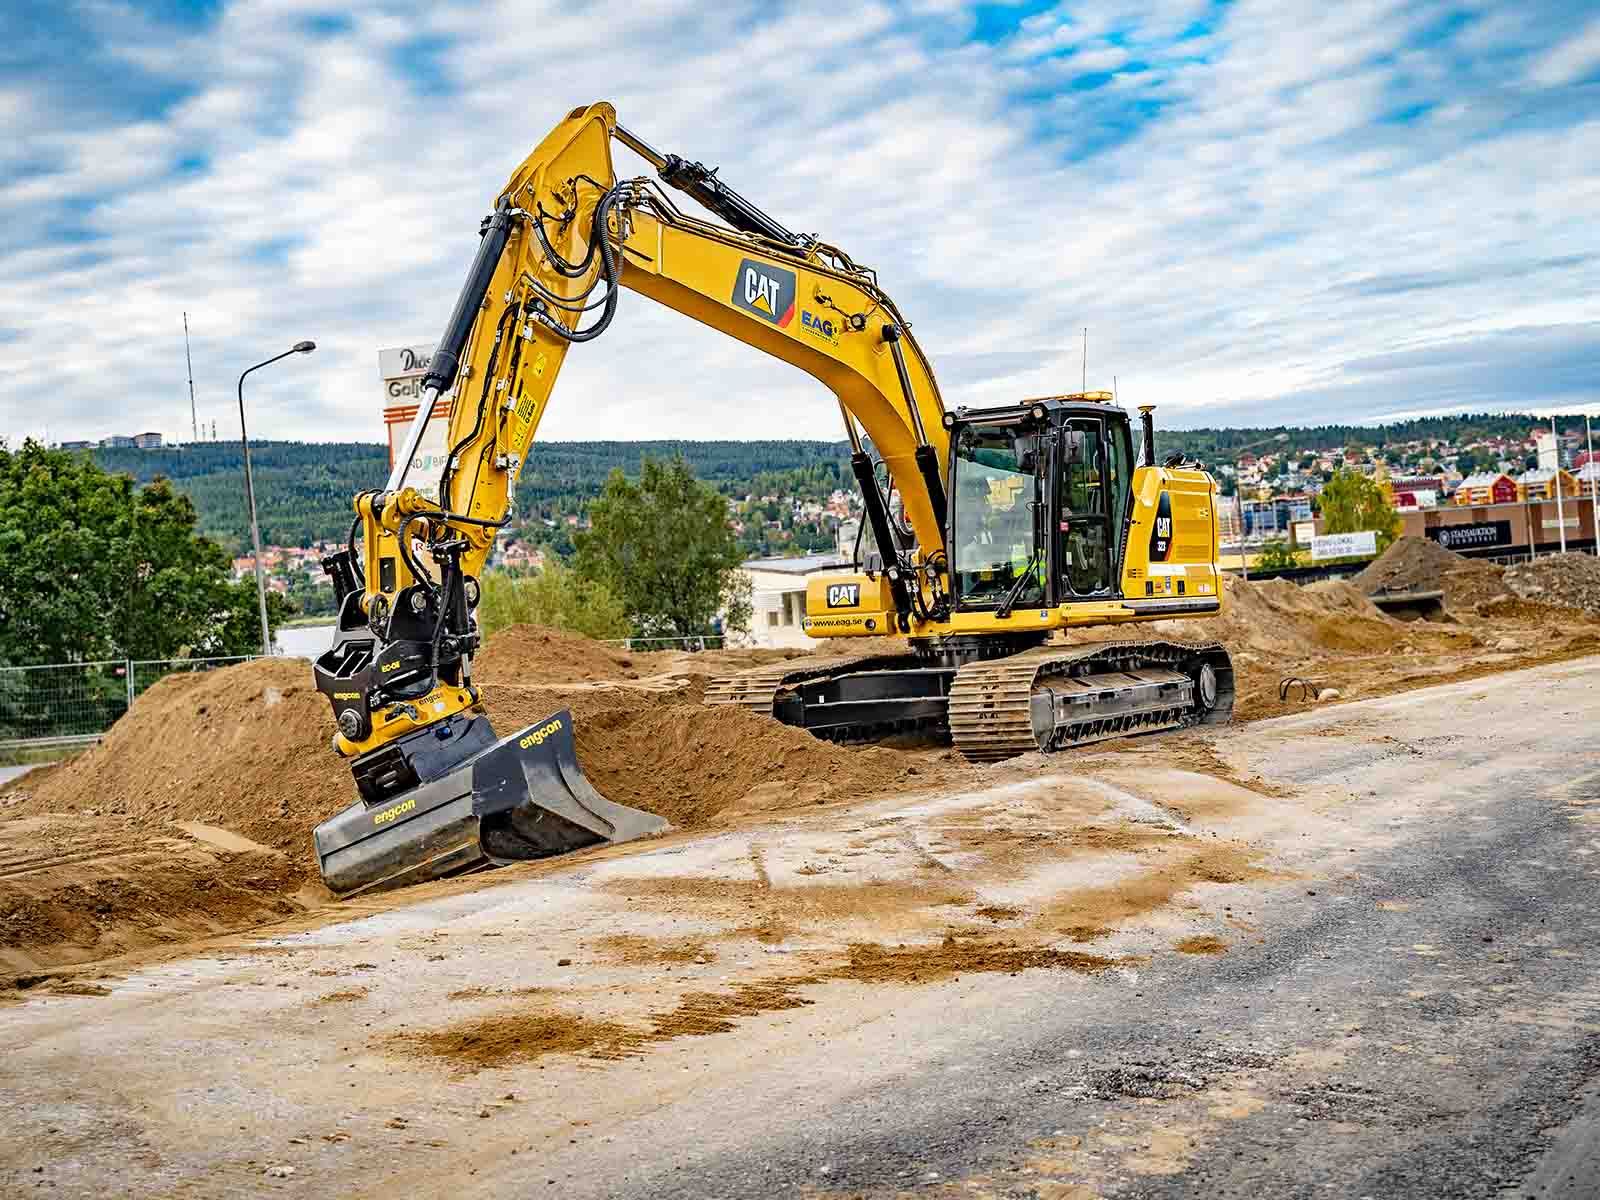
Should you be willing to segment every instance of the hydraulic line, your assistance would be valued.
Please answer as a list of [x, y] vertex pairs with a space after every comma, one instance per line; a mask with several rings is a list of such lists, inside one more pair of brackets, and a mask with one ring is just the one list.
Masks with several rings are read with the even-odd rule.
[[569, 262], [555, 250], [549, 241], [544, 229], [545, 219], [555, 220], [556, 218], [545, 212], [541, 204], [536, 201], [536, 213], [532, 222], [539, 242], [547, 260], [558, 273], [568, 278], [581, 278], [587, 273], [593, 262], [596, 247], [593, 238], [589, 243], [588, 248], [581, 263], [574, 264]]

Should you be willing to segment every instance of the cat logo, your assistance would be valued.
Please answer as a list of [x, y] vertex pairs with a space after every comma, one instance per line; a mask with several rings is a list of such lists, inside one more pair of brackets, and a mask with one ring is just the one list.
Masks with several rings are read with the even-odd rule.
[[826, 602], [829, 608], [849, 608], [858, 607], [860, 600], [860, 584], [856, 583], [827, 585]]
[[1149, 541], [1148, 559], [1152, 562], [1165, 562], [1171, 549], [1173, 529], [1172, 507], [1169, 493], [1162, 491], [1160, 495]]
[[794, 317], [797, 286], [795, 272], [747, 258], [742, 260], [736, 276], [731, 301], [736, 306], [780, 327], [787, 327]]

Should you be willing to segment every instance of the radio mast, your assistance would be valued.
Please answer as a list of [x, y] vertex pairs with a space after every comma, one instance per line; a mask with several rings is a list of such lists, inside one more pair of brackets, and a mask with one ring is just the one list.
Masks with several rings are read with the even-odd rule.
[[188, 383], [191, 401], [191, 411], [192, 441], [196, 442], [200, 440], [195, 401], [194, 385], [192, 374], [192, 361], [190, 350], [186, 310], [183, 314], [183, 321], [185, 340], [186, 363], [188, 371]]

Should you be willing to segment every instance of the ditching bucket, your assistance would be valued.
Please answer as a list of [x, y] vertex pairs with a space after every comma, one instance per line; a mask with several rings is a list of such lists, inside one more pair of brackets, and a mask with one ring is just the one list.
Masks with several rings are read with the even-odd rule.
[[492, 865], [545, 857], [604, 843], [618, 843], [667, 830], [669, 824], [659, 816], [608, 801], [587, 780], [576, 759], [570, 710], [565, 710], [488, 745], [435, 778], [375, 803], [360, 801], [316, 827], [314, 838], [322, 876], [329, 888], [342, 897], [468, 872]]

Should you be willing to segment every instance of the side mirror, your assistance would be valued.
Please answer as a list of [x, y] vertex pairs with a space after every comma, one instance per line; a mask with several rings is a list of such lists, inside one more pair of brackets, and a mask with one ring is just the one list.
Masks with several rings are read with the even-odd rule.
[[1019, 471], [1025, 473], [1034, 473], [1037, 465], [1039, 438], [1029, 435], [1024, 435], [1013, 438], [1013, 450], [1018, 466]]

